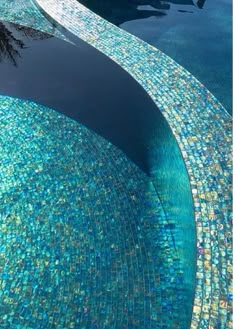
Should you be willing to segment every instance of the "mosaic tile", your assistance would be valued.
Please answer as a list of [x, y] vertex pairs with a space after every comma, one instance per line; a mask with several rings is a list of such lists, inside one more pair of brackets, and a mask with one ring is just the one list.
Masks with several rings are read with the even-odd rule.
[[[137, 80], [149, 94], [162, 112], [169, 124], [181, 149], [191, 181], [194, 198], [195, 215], [205, 228], [197, 234], [198, 246], [202, 248], [209, 259], [209, 263], [198, 263], [196, 276], [203, 278], [196, 282], [196, 291], [191, 328], [219, 327], [224, 328], [231, 328], [231, 316], [232, 302], [224, 303], [221, 298], [227, 298], [224, 286], [225, 280], [229, 291], [232, 289], [232, 280], [231, 273], [232, 267], [231, 242], [225, 247], [225, 239], [231, 232], [232, 215], [231, 210], [231, 144], [231, 118], [222, 106], [208, 90], [188, 72], [163, 53], [139, 39], [121, 30], [92, 12], [74, 0], [36, 0], [39, 5], [56, 21], [80, 38], [94, 46], [119, 64]], [[214, 227], [222, 224], [222, 237]], [[208, 313], [204, 311], [203, 305], [209, 305]], [[222, 273], [225, 268], [227, 272], [222, 280]], [[201, 305], [197, 302], [200, 295]], [[202, 259], [200, 253], [197, 258]], [[210, 284], [205, 284], [208, 279]], [[215, 225], [211, 218], [215, 219]]]
[[[181, 281], [182, 274], [168, 227], [169, 223], [151, 180], [118, 149], [99, 136], [78, 123], [50, 109], [35, 103], [4, 96], [0, 96], [0, 152], [1, 156], [0, 169], [1, 182], [0, 189], [0, 269], [1, 300], [0, 305], [0, 328], [152, 328], [156, 328], [161, 318], [163, 319], [162, 328], [168, 327], [170, 323], [182, 326], [176, 320], [179, 310], [174, 307], [173, 291], [176, 289], [175, 272]], [[163, 310], [169, 314], [169, 324], [162, 314]], [[179, 303], [183, 300], [175, 296]]]
[[[172, 167], [170, 174], [165, 166], [163, 173], [157, 165], [159, 163], [158, 159], [163, 156], [159, 152], [158, 144], [159, 146], [158, 136], [153, 136], [152, 145], [148, 145], [152, 151], [150, 162], [152, 167], [152, 181], [158, 194], [162, 199], [162, 204], [165, 208], [165, 216], [168, 217], [168, 223], [165, 224], [166, 230], [165, 235], [171, 245], [174, 252], [168, 254], [168, 265], [172, 264], [168, 271], [171, 276], [171, 284], [168, 290], [169, 296], [163, 294], [159, 304], [158, 309], [154, 312], [158, 315], [159, 323], [163, 326], [173, 327], [177, 325], [182, 328], [189, 323], [191, 314], [191, 300], [193, 299], [194, 283], [194, 253], [195, 245], [191, 197], [189, 195], [179, 204], [174, 194], [171, 196], [168, 191], [161, 191], [164, 185], [163, 180], [163, 175], [172, 179], [172, 186], [171, 190], [174, 189], [172, 174]], [[22, 7], [21, 0], [14, 0], [14, 8], [17, 13], [17, 9]], [[172, 316], [167, 312], [160, 312], [160, 308], [166, 309], [166, 304], [172, 311]], [[184, 229], [188, 229], [189, 233], [188, 241], [185, 239]], [[189, 190], [188, 176], [185, 172], [185, 182]], [[48, 31], [47, 23], [40, 27], [44, 31]], [[185, 210], [183, 216], [181, 216], [182, 210], [180, 209], [182, 204], [184, 204]], [[177, 152], [178, 162], [182, 162], [179, 152]], [[181, 171], [185, 171], [183, 163]], [[190, 204], [187, 204], [187, 199], [190, 199]], [[176, 179], [175, 186], [178, 184], [178, 179]], [[159, 179], [162, 185], [158, 184]], [[188, 213], [185, 211], [189, 207]], [[191, 221], [191, 225], [186, 223]], [[8, 20], [7, 16], [3, 19]], [[37, 24], [33, 26], [37, 28]], [[183, 193], [181, 189], [180, 194]], [[183, 313], [183, 307], [185, 311]]]
[[[215, 300], [208, 291], [208, 285], [204, 286], [203, 281], [197, 281], [192, 326], [194, 328], [201, 328], [201, 325], [208, 326], [219, 326], [228, 328], [232, 327], [232, 268], [231, 207], [231, 120], [217, 100], [192, 76], [185, 70], [174, 62], [164, 54], [134, 37], [121, 31], [89, 11], [81, 5], [73, 3], [73, 9], [71, 3], [64, 1], [65, 8], [58, 13], [57, 20], [64, 16], [60, 22], [81, 38], [90, 43], [106, 54], [111, 57], [127, 70], [147, 91], [163, 112], [173, 131], [181, 149], [189, 173], [194, 199], [196, 224], [201, 223], [209, 229], [199, 231], [197, 244], [199, 252], [197, 265], [197, 276], [212, 281], [216, 279], [216, 286], [212, 288], [216, 295]], [[227, 287], [229, 303], [225, 304], [219, 298], [218, 288], [225, 292], [224, 282], [227, 282]], [[205, 254], [215, 264], [212, 270], [204, 266], [201, 256]], [[198, 296], [209, 305], [211, 313], [204, 313], [202, 301], [199, 305], [197, 301]], [[218, 320], [217, 315], [218, 308], [224, 312], [226, 304], [228, 309], [227, 316]], [[46, 11], [52, 5], [51, 15], [55, 10], [54, 1], [48, 1]], [[218, 239], [213, 238], [215, 227], [217, 227]], [[18, 11], [12, 21], [17, 22], [17, 16], [24, 11]], [[3, 14], [3, 19], [10, 13], [9, 8]], [[200, 323], [201, 315], [204, 315], [204, 322]], [[68, 17], [66, 7], [70, 8], [70, 14]], [[80, 21], [80, 31], [78, 27], [78, 17]], [[216, 314], [211, 319], [208, 314]], [[36, 11], [32, 15], [40, 15]], [[115, 50], [111, 47], [116, 44]], [[94, 25], [99, 25], [98, 30]], [[14, 2], [8, 2], [8, 6]], [[210, 227], [214, 227], [211, 233]]]
[[36, 5], [34, 1], [30, 0], [12, 0], [10, 1], [0, 0], [0, 20], [6, 21], [19, 24], [27, 27], [31, 27], [36, 29], [56, 36], [64, 40], [68, 40], [62, 33], [58, 31], [56, 27], [48, 21], [45, 17], [39, 10]]

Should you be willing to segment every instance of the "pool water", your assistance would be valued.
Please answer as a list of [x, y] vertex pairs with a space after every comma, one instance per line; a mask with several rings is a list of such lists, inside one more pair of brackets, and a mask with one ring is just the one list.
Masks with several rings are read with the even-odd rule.
[[169, 303], [170, 296], [162, 297], [163, 291], [171, 291], [172, 287], [167, 274], [170, 261], [162, 257], [165, 252], [172, 254], [172, 242], [165, 233], [162, 207], [150, 179], [130, 161], [122, 152], [102, 138], [71, 119], [38, 104], [9, 97], [0, 96], [1, 130], [1, 176], [0, 259], [2, 288], [1, 293], [0, 324], [2, 328], [88, 328], [145, 328], [155, 326], [159, 318], [160, 303], [165, 300]]
[[[2, 310], [2, 326], [17, 326], [27, 324], [35, 328], [49, 326], [97, 328], [157, 328], [189, 327], [191, 316], [194, 287], [196, 246], [192, 199], [187, 172], [180, 151], [168, 125], [156, 106], [137, 82], [116, 64], [87, 44], [76, 38], [76, 46], [45, 33], [26, 27], [2, 21], [0, 25], [2, 40], [6, 51], [2, 53], [1, 63], [0, 94], [9, 95], [14, 97], [1, 96], [2, 152], [4, 159], [1, 170], [3, 178], [1, 218], [3, 247], [1, 260], [10, 259], [3, 272], [5, 300]], [[14, 256], [15, 245], [19, 252]], [[20, 304], [24, 296], [24, 307]], [[186, 238], [185, 229], [190, 233]]]
[[[98, 328], [147, 329], [231, 328], [232, 324], [231, 171], [231, 118], [207, 89], [182, 67], [162, 52], [103, 19], [73, 0], [16, 0], [8, 1], [0, 0], [1, 33], [0, 84], [1, 168], [0, 204], [1, 266], [0, 281], [1, 287], [0, 326], [4, 328]], [[135, 0], [112, 3], [113, 12], [107, 5], [107, 16], [114, 16], [119, 26], [132, 22], [146, 22], [155, 16], [157, 22], [166, 22], [172, 16], [171, 27], [178, 18], [201, 13], [212, 13], [213, 9], [205, 11], [208, 1], [158, 1]], [[177, 25], [187, 22], [183, 18]], [[102, 9], [101, 2], [95, 2]]]
[[117, 0], [113, 1], [107, 0], [81, 0], [80, 2], [106, 19], [127, 31], [135, 35], [164, 52], [189, 71], [213, 93], [223, 105], [229, 113], [232, 113], [232, 0], [203, 1], [181, 0], [170, 1], [138, 0], [123, 1]]

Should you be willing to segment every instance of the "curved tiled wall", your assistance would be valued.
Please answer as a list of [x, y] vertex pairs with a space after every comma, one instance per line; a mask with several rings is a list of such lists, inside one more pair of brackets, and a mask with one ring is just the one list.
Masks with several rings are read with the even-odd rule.
[[[231, 263], [231, 232], [230, 221], [227, 221], [227, 210], [231, 216], [231, 193], [230, 188], [224, 190], [224, 178], [222, 178], [210, 168], [209, 171], [209, 182], [214, 182], [216, 192], [208, 187], [205, 183], [198, 180], [197, 185], [199, 189], [194, 190], [195, 193], [199, 191], [200, 187], [207, 190], [207, 193], [199, 193], [199, 198], [200, 202], [197, 202], [197, 196], [195, 196], [195, 212], [197, 221], [198, 233], [198, 286], [202, 286], [203, 290], [197, 288], [197, 292], [195, 301], [197, 316], [196, 327], [199, 323], [201, 308], [202, 310], [202, 323], [200, 327], [204, 326], [204, 318], [213, 328], [217, 325], [223, 328], [226, 326], [230, 327], [231, 292], [231, 288], [225, 285], [231, 282], [230, 274], [232, 270]], [[25, 25], [29, 25], [50, 32], [49, 23], [43, 17], [35, 7], [31, 1], [17, 1], [21, 4], [21, 8], [14, 6], [14, 2], [5, 2], [1, 3], [1, 10], [0, 15], [4, 20], [6, 16], [10, 21], [19, 22]], [[208, 138], [208, 142], [201, 150], [202, 144], [198, 141], [196, 152], [197, 157], [201, 153], [201, 158], [196, 160], [199, 166], [204, 165], [211, 162], [211, 155], [216, 151], [224, 151], [226, 155], [229, 153], [227, 149], [224, 150], [224, 139], [218, 138], [215, 144], [210, 142], [212, 137], [217, 137], [216, 132], [211, 133], [210, 124], [208, 128], [204, 130], [209, 134], [204, 138]], [[209, 289], [210, 278], [209, 273], [209, 263], [211, 265], [216, 277], [220, 278], [221, 293], [216, 288], [216, 303], [220, 299], [220, 311], [218, 314], [218, 305], [212, 305], [211, 321], [208, 320], [208, 306], [212, 301], [212, 295]], [[213, 102], [206, 101], [205, 105], [213, 105], [213, 112], [215, 106], [220, 112], [216, 117], [220, 118], [223, 126], [230, 126], [230, 119], [222, 113], [218, 102], [210, 95], [193, 77], [189, 76], [190, 81], [193, 80], [193, 89], [199, 88], [199, 93], [208, 94]], [[229, 171], [226, 166], [227, 164], [227, 156], [222, 155], [221, 158], [220, 166], [215, 165], [215, 169], [223, 176], [228, 176]], [[191, 130], [191, 126], [186, 138], [181, 142], [181, 138], [178, 139], [182, 144], [182, 150], [188, 146], [188, 143], [196, 144], [196, 138], [190, 136]], [[205, 213], [207, 208], [209, 209], [210, 227], [208, 221], [202, 219], [201, 215]], [[109, 51], [103, 47], [101, 43], [105, 43], [103, 39], [99, 40], [94, 39], [98, 44], [99, 49], [105, 52]], [[191, 172], [191, 163], [193, 163], [193, 158], [190, 158], [188, 168], [193, 181], [193, 173], [196, 172], [196, 166], [193, 167], [195, 171]], [[155, 52], [157, 56], [163, 56], [167, 62], [173, 63], [169, 58], [150, 47]], [[229, 317], [228, 324], [225, 324], [225, 312], [227, 305], [229, 309]], [[219, 248], [216, 242], [215, 247], [211, 245], [212, 243], [212, 233], [214, 240], [219, 239]], [[185, 124], [191, 124], [189, 120], [193, 115], [186, 115]], [[227, 260], [227, 251], [222, 245], [224, 242], [228, 244], [228, 250], [229, 256]], [[213, 248], [213, 255], [216, 259], [212, 262], [209, 252]], [[165, 93], [169, 94], [168, 82], [162, 98], [166, 97]], [[181, 126], [176, 129], [178, 134], [184, 134]], [[225, 140], [230, 146], [230, 128], [228, 128], [229, 136]], [[183, 74], [183, 76], [190, 74], [177, 66]], [[203, 248], [201, 240], [205, 236], [204, 243], [207, 248]], [[140, 75], [140, 80], [142, 80], [142, 74], [145, 77], [146, 68]], [[193, 101], [189, 92], [187, 92], [187, 99]], [[213, 130], [217, 128], [213, 116]], [[219, 140], [223, 146], [219, 145], [219, 150], [217, 150], [217, 144]], [[206, 266], [206, 275], [204, 276], [203, 266]], [[179, 119], [177, 114], [176, 121], [181, 121], [182, 114]], [[218, 231], [218, 238], [214, 236], [216, 232], [216, 227]], [[187, 91], [189, 87], [192, 93], [192, 88], [187, 83]], [[120, 62], [119, 54], [114, 54]], [[204, 173], [205, 170], [202, 170], [202, 177], [205, 178]], [[169, 76], [167, 72], [165, 67], [164, 73]], [[172, 121], [171, 127], [176, 127]], [[206, 305], [201, 306], [204, 300]], [[30, 19], [25, 17], [30, 14]], [[204, 299], [201, 295], [205, 292]], [[200, 105], [204, 107], [204, 101]], [[186, 157], [190, 157], [188, 151]], [[217, 266], [217, 262], [220, 262], [220, 266]], [[199, 98], [195, 92], [195, 97], [198, 98]], [[205, 200], [208, 203], [206, 208]], [[223, 258], [223, 262], [221, 264], [221, 258]], [[109, 23], [108, 27], [113, 26]], [[93, 36], [94, 31], [90, 32]], [[154, 94], [158, 95], [157, 90]], [[208, 287], [204, 286], [205, 282]], [[201, 136], [201, 128], [199, 134]], [[81, 33], [86, 32], [82, 30]], [[180, 91], [177, 90], [178, 95]], [[204, 115], [202, 119], [204, 122]], [[211, 226], [211, 232], [209, 232]], [[192, 124], [193, 126], [195, 121]]]
[[[159, 217], [159, 226], [162, 225], [162, 240], [159, 236], [159, 242], [155, 248], [162, 245], [160, 254], [156, 249], [155, 256], [156, 260], [166, 257], [167, 262], [161, 262], [161, 279], [157, 287], [153, 287], [146, 298], [152, 300], [151, 314], [136, 313], [127, 323], [131, 324], [133, 320], [139, 328], [144, 318], [146, 319], [144, 327], [150, 326], [155, 328], [157, 319], [160, 326], [188, 328], [190, 321], [194, 288], [195, 258], [195, 241], [192, 202], [188, 178], [180, 152], [168, 126], [159, 111], [151, 115], [156, 127], [155, 132], [153, 130], [153, 122], [147, 126], [147, 120], [152, 110], [156, 110], [153, 102], [153, 109], [143, 105], [148, 112], [139, 131], [142, 137], [142, 141], [147, 149], [146, 157], [150, 164], [152, 179], [156, 191], [164, 202], [165, 217]], [[34, 28], [39, 28], [44, 31], [49, 31], [52, 25], [44, 19], [42, 25], [37, 26], [41, 21], [41, 14], [35, 10], [30, 1], [14, 0], [9, 7], [9, 11], [3, 12], [4, 20], [17, 21], [27, 24], [28, 13], [32, 10], [32, 15], [36, 15], [34, 24]], [[27, 77], [20, 82], [18, 79], [25, 59], [22, 53], [22, 61], [12, 77], [10, 73], [3, 78], [1, 88], [7, 85], [7, 81], [12, 79], [18, 84], [13, 88], [7, 88], [6, 92], [24, 98], [37, 99], [37, 95], [33, 96], [31, 88], [27, 88], [27, 94], [16, 93], [20, 85], [27, 85]], [[98, 55], [104, 57], [105, 62], [108, 62], [129, 80], [133, 80], [117, 65], [91, 47], [90, 51], [95, 53], [96, 63]], [[38, 69], [47, 72], [44, 68], [39, 66], [42, 61], [47, 68], [46, 62], [48, 58], [43, 60], [44, 56], [51, 58], [47, 53], [48, 42], [46, 48], [42, 45], [43, 53], [38, 62]], [[33, 88], [39, 89], [39, 94], [43, 94], [43, 88], [40, 88], [38, 77], [35, 75], [35, 81], [30, 82]], [[58, 97], [50, 93], [56, 104], [51, 104], [52, 108], [61, 108], [61, 103], [57, 103]], [[31, 55], [37, 62], [37, 53], [33, 52], [34, 46], [30, 43]], [[137, 125], [140, 119], [138, 113], [133, 113], [132, 115]], [[55, 46], [59, 41], [55, 40], [54, 49], [57, 49], [57, 61], [60, 57], [60, 52]], [[15, 24], [10, 24], [9, 27], [14, 35]], [[122, 96], [122, 88], [128, 87], [126, 83], [118, 88]], [[167, 242], [170, 247], [169, 251], [162, 248]], [[27, 9], [26, 16], [20, 14], [23, 8]], [[57, 81], [63, 81], [69, 88], [70, 84], [63, 78]], [[129, 112], [130, 100], [124, 107]], [[51, 85], [46, 82], [42, 84], [46, 89]], [[66, 48], [78, 48], [73, 46], [64, 44]], [[138, 110], [140, 106], [134, 105], [132, 107]], [[187, 228], [189, 235], [187, 239], [185, 232]], [[135, 95], [129, 85], [129, 92]], [[76, 108], [80, 108], [80, 105], [73, 103]], [[147, 132], [149, 136], [148, 140], [144, 137]], [[107, 97], [101, 89], [102, 97]], [[81, 41], [74, 38], [76, 44]], [[77, 98], [83, 97], [81, 94], [77, 94]], [[30, 60], [32, 68], [31, 72], [35, 71]], [[10, 8], [14, 8], [13, 16]], [[145, 94], [144, 90], [140, 90], [141, 94]], [[113, 70], [114, 82], [116, 75]], [[103, 70], [108, 66], [102, 65]], [[129, 144], [134, 146], [131, 139]], [[90, 83], [86, 87], [89, 91]], [[102, 107], [98, 112], [102, 114]], [[150, 278], [149, 284], [153, 285]], [[126, 120], [122, 124], [126, 126]], [[65, 99], [69, 100], [64, 93]], [[56, 71], [60, 73], [59, 67]], [[158, 267], [156, 273], [158, 278]], [[132, 129], [132, 124], [128, 127]], [[138, 89], [142, 88], [137, 85]], [[2, 4], [0, 1], [0, 9]]]
[[146, 43], [116, 27], [95, 14], [74, 0], [36, 0], [39, 6], [56, 21], [73, 33], [95, 47], [115, 61], [134, 77], [149, 94], [160, 109], [168, 122], [180, 147], [189, 174], [194, 202], [196, 227], [197, 231], [197, 265], [195, 297], [192, 318], [191, 328], [232, 328], [232, 258], [231, 209], [231, 142], [231, 118], [220, 104], [209, 91], [188, 72], [164, 54]]
[[131, 326], [138, 329], [155, 327], [159, 321], [158, 312], [162, 301], [168, 302], [168, 292], [171, 285], [168, 274], [171, 261], [163, 256], [172, 254], [172, 242], [163, 210], [150, 178], [135, 165], [116, 147], [82, 125], [51, 109], [33, 102], [0, 95], [0, 149], [1, 153], [0, 172], [1, 183], [0, 190], [0, 269], [0, 294], [1, 298], [0, 328], [124, 328]]

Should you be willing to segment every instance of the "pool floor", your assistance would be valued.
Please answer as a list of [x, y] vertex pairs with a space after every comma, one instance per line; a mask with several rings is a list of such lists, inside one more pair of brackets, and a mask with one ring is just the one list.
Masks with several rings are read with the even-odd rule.
[[[4, 328], [120, 328], [125, 329], [158, 328], [163, 329], [232, 328], [232, 271], [231, 118], [213, 95], [188, 72], [164, 53], [109, 23], [74, 0], [65, 0], [63, 4], [53, 0], [36, 0], [4, 2], [0, 0], [0, 35], [5, 48], [0, 57], [0, 124], [1, 128], [0, 145], [2, 155], [0, 196], [1, 200], [0, 233], [2, 242], [0, 251], [1, 281], [0, 326]], [[138, 12], [148, 16], [150, 9], [138, 8]], [[127, 13], [133, 15], [133, 9]]]

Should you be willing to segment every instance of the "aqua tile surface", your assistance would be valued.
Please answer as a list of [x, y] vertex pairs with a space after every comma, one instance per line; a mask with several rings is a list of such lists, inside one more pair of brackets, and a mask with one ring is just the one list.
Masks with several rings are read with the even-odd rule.
[[[55, 9], [55, 1], [44, 2], [40, 0], [47, 12], [81, 38], [92, 44], [115, 60], [137, 79], [161, 109], [174, 132], [186, 164], [190, 178], [195, 208], [195, 217], [197, 232], [197, 246], [198, 250], [196, 288], [194, 307], [191, 328], [232, 328], [232, 251], [231, 204], [231, 119], [213, 96], [187, 72], [162, 53], [137, 39], [115, 28], [80, 5], [67, 1], [57, 3]], [[167, 324], [159, 323], [163, 329]], [[11, 19], [17, 19], [17, 15]], [[5, 11], [8, 16], [9, 11]]]
[[[169, 137], [163, 143], [167, 144], [166, 151], [161, 147], [163, 154], [159, 154], [160, 148], [158, 147], [160, 134], [153, 136], [152, 144], [149, 145], [150, 151], [150, 162], [152, 169], [153, 184], [155, 190], [162, 199], [161, 201], [165, 208], [165, 216], [167, 219], [165, 227], [168, 232], [167, 236], [172, 249], [171, 253], [168, 253], [168, 266], [164, 270], [170, 274], [164, 276], [168, 281], [171, 276], [171, 283], [168, 287], [168, 292], [164, 293], [155, 311], [158, 315], [159, 322], [161, 326], [172, 326], [177, 324], [181, 327], [189, 322], [189, 317], [191, 309], [191, 300], [193, 299], [194, 279], [194, 270], [195, 258], [194, 254], [195, 246], [195, 240], [192, 213], [192, 207], [191, 196], [189, 190], [188, 176], [186, 175], [184, 165], [177, 146], [173, 144], [173, 137], [170, 138], [170, 133], [164, 135]], [[168, 145], [172, 145], [172, 150], [176, 157], [175, 171], [178, 168], [183, 176], [179, 179], [179, 172], [174, 174], [177, 180], [173, 181], [173, 163], [171, 159], [170, 172], [166, 166], [166, 158], [169, 147]], [[183, 185], [183, 177], [184, 179], [184, 188], [178, 191], [178, 195], [174, 192], [180, 180]], [[184, 229], [188, 229], [189, 235], [188, 240], [185, 239]], [[18, 7], [21, 8], [21, 2], [14, 1], [15, 9]], [[45, 31], [49, 30], [47, 24], [41, 28]], [[162, 158], [162, 167], [164, 163], [164, 168], [160, 168], [160, 158]], [[23, 31], [31, 34], [31, 32], [22, 27]], [[10, 30], [14, 31], [14, 27], [10, 23]], [[169, 180], [165, 185], [165, 181], [171, 179], [171, 183]], [[183, 204], [185, 211], [181, 210]], [[178, 316], [181, 312], [181, 318]], [[7, 15], [4, 20], [8, 19]], [[37, 28], [37, 24], [33, 27]], [[184, 313], [182, 309], [184, 305]], [[151, 325], [155, 326], [155, 322]], [[166, 257], [164, 252], [163, 257]], [[185, 195], [183, 192], [185, 189]], [[181, 299], [181, 305], [179, 302]]]
[[199, 251], [197, 257], [196, 286], [191, 328], [232, 328], [232, 223], [231, 176], [232, 165], [231, 154], [232, 137], [231, 128], [231, 118], [222, 106], [209, 91], [188, 72], [164, 54], [135, 37], [121, 30], [95, 14], [74, 0], [65, 0], [61, 1], [51, 0], [37, 0], [37, 2], [51, 17], [77, 36], [91, 44], [118, 63], [138, 81], [149, 94], [162, 112], [169, 124], [180, 147], [189, 174], [194, 203], [197, 234], [197, 246]]
[[[175, 250], [165, 214], [151, 179], [126, 158], [122, 152], [102, 138], [76, 122], [50, 109], [35, 103], [0, 95], [0, 152], [1, 156], [0, 171], [1, 178], [0, 193], [0, 269], [0, 324], [2, 328], [157, 328], [162, 317], [162, 328], [169, 328], [169, 322], [175, 323], [176, 327], [180, 326], [177, 318], [174, 297], [181, 303], [185, 295], [173, 295], [176, 285], [175, 274], [181, 283], [182, 273]], [[169, 314], [170, 319], [161, 316], [163, 311]]]

